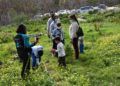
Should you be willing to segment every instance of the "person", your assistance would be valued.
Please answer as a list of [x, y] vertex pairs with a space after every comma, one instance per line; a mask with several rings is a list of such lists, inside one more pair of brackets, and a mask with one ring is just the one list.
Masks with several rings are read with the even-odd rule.
[[52, 48], [55, 49], [57, 49], [57, 44], [56, 44], [54, 39], [55, 39], [53, 35], [54, 30], [58, 29], [57, 28], [57, 22], [60, 21], [59, 17], [57, 16], [55, 16], [55, 20], [51, 23], [50, 28], [51, 37], [53, 44]]
[[30, 69], [30, 56], [29, 58], [31, 51], [31, 47], [37, 44], [38, 42], [38, 38], [36, 38], [35, 42], [31, 44], [29, 41], [29, 36], [27, 35], [26, 26], [22, 24], [21, 23], [18, 27], [16, 33], [17, 31], [17, 34], [14, 39], [15, 42], [18, 55], [23, 64], [21, 74], [21, 76], [24, 80], [25, 78], [26, 77], [24, 76], [29, 75]]
[[69, 33], [71, 40], [71, 42], [73, 45], [75, 53], [75, 59], [79, 59], [79, 53], [78, 42], [78, 38], [77, 34], [76, 34], [79, 28], [78, 21], [75, 15], [76, 14], [71, 14], [70, 16], [70, 20], [71, 24], [69, 28]]
[[56, 14], [52, 13], [51, 12], [50, 17], [47, 22], [47, 32], [49, 39], [51, 34], [50, 31], [50, 27], [51, 23], [55, 20], [55, 15]]
[[59, 37], [60, 37], [62, 43], [64, 44], [65, 43], [64, 40], [65, 42], [64, 33], [61, 26], [61, 22], [59, 21], [57, 21], [57, 30], [56, 28], [53, 32], [53, 36], [54, 38]]
[[60, 37], [56, 37], [55, 40], [55, 41], [57, 44], [57, 49], [52, 49], [52, 52], [57, 52], [58, 54], [58, 60], [59, 66], [63, 66], [66, 67], [66, 60], [65, 56], [66, 56], [63, 43], [61, 41]]
[[43, 56], [43, 47], [41, 46], [33, 46], [32, 49], [32, 68], [34, 69], [38, 66], [40, 65], [42, 54]]
[[80, 53], [84, 53], [84, 36], [83, 35], [79, 37], [79, 45]]

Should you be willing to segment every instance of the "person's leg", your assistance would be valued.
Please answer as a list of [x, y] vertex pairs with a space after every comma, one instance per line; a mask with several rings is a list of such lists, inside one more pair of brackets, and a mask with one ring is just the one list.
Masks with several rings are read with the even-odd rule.
[[25, 76], [25, 72], [26, 68], [25, 70], [27, 62], [26, 56], [24, 59], [22, 59], [23, 64], [21, 74], [21, 76], [24, 80]]
[[59, 64], [57, 65], [61, 66], [62, 65], [61, 62], [61, 57], [58, 57], [58, 62]]
[[75, 58], [78, 59], [79, 58], [79, 54], [78, 43], [78, 38], [74, 38], [73, 41], [73, 45], [75, 53]]
[[36, 65], [36, 57], [32, 51], [32, 67], [33, 69]]
[[28, 76], [30, 72], [30, 57], [28, 57], [26, 67], [26, 72]]
[[80, 53], [84, 53], [84, 43], [83, 42], [84, 38], [82, 36], [80, 39]]
[[66, 60], [65, 56], [63, 57], [62, 58], [62, 64], [65, 68], [66, 66]]

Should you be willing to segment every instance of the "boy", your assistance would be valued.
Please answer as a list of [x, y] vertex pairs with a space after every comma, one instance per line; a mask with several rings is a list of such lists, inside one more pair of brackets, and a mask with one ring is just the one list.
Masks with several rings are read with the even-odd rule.
[[33, 46], [32, 49], [32, 67], [33, 69], [39, 65], [40, 65], [42, 54], [43, 56], [43, 47], [41, 46]]
[[53, 49], [52, 48], [52, 52], [57, 52], [58, 54], [58, 58], [59, 66], [63, 66], [66, 67], [65, 54], [64, 46], [62, 42], [61, 41], [60, 37], [56, 37], [55, 40], [55, 41], [57, 44], [57, 50]]
[[54, 38], [59, 37], [60, 37], [62, 43], [64, 44], [64, 33], [61, 26], [61, 22], [59, 21], [57, 21], [57, 30], [56, 28], [53, 32], [53, 36]]

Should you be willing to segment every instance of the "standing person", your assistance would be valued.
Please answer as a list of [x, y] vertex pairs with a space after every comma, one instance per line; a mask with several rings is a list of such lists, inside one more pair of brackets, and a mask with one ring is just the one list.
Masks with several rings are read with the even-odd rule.
[[79, 28], [78, 21], [75, 15], [76, 14], [72, 14], [71, 16], [70, 14], [70, 20], [71, 24], [69, 28], [69, 36], [70, 34], [71, 41], [73, 45], [75, 53], [75, 59], [79, 59], [79, 52], [78, 43], [78, 39], [77, 32]]
[[53, 32], [53, 36], [54, 38], [59, 37], [60, 37], [62, 43], [64, 44], [65, 43], [64, 40], [65, 42], [64, 34], [63, 30], [61, 26], [61, 22], [59, 20], [57, 23], [57, 30], [56, 28]]
[[58, 60], [59, 66], [63, 66], [66, 67], [66, 62], [65, 58], [66, 60], [65, 55], [66, 57], [65, 53], [64, 46], [62, 42], [61, 41], [60, 37], [57, 37], [56, 36], [55, 41], [57, 44], [57, 49], [52, 49], [52, 52], [57, 52], [58, 54]]
[[16, 32], [17, 32], [17, 34], [14, 39], [15, 42], [18, 55], [23, 64], [22, 71], [21, 72], [21, 76], [24, 80], [27, 73], [27, 75], [29, 75], [30, 69], [30, 56], [29, 58], [31, 51], [31, 47], [37, 44], [38, 40], [38, 38], [36, 38], [36, 41], [34, 43], [30, 44], [29, 40], [29, 36], [27, 35], [26, 26], [22, 24], [20, 25], [19, 26]]
[[53, 36], [54, 29], [55, 31], [57, 28], [57, 22], [61, 20], [57, 17], [59, 16], [55, 16], [55, 20], [51, 23], [50, 28], [51, 38], [53, 42], [53, 47], [51, 48], [56, 49], [57, 49], [57, 44], [56, 44], [54, 39], [56, 38]]
[[47, 32], [49, 39], [51, 34], [50, 31], [50, 27], [51, 23], [55, 20], [55, 15], [56, 14], [52, 13], [51, 12], [50, 17], [47, 22]]
[[40, 65], [42, 54], [43, 56], [43, 47], [41, 46], [33, 46], [32, 49], [32, 68], [34, 69], [39, 65]]

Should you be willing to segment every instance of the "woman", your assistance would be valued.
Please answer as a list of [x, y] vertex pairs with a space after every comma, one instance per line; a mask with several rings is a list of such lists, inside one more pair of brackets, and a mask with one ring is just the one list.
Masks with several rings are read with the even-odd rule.
[[36, 41], [34, 43], [30, 44], [29, 40], [29, 36], [25, 33], [27, 33], [26, 30], [26, 26], [25, 26], [23, 24], [19, 25], [19, 26], [16, 32], [17, 32], [17, 34], [14, 39], [15, 42], [18, 55], [23, 64], [22, 71], [21, 72], [21, 76], [24, 80], [26, 73], [28, 76], [30, 69], [30, 59], [31, 47], [37, 44], [38, 40], [38, 38], [36, 38]]
[[69, 33], [71, 40], [72, 43], [74, 48], [75, 54], [75, 59], [79, 59], [79, 53], [78, 42], [78, 38], [77, 34], [76, 34], [79, 28], [78, 21], [75, 15], [73, 14], [71, 15], [70, 16], [70, 20], [71, 24], [69, 28]]

